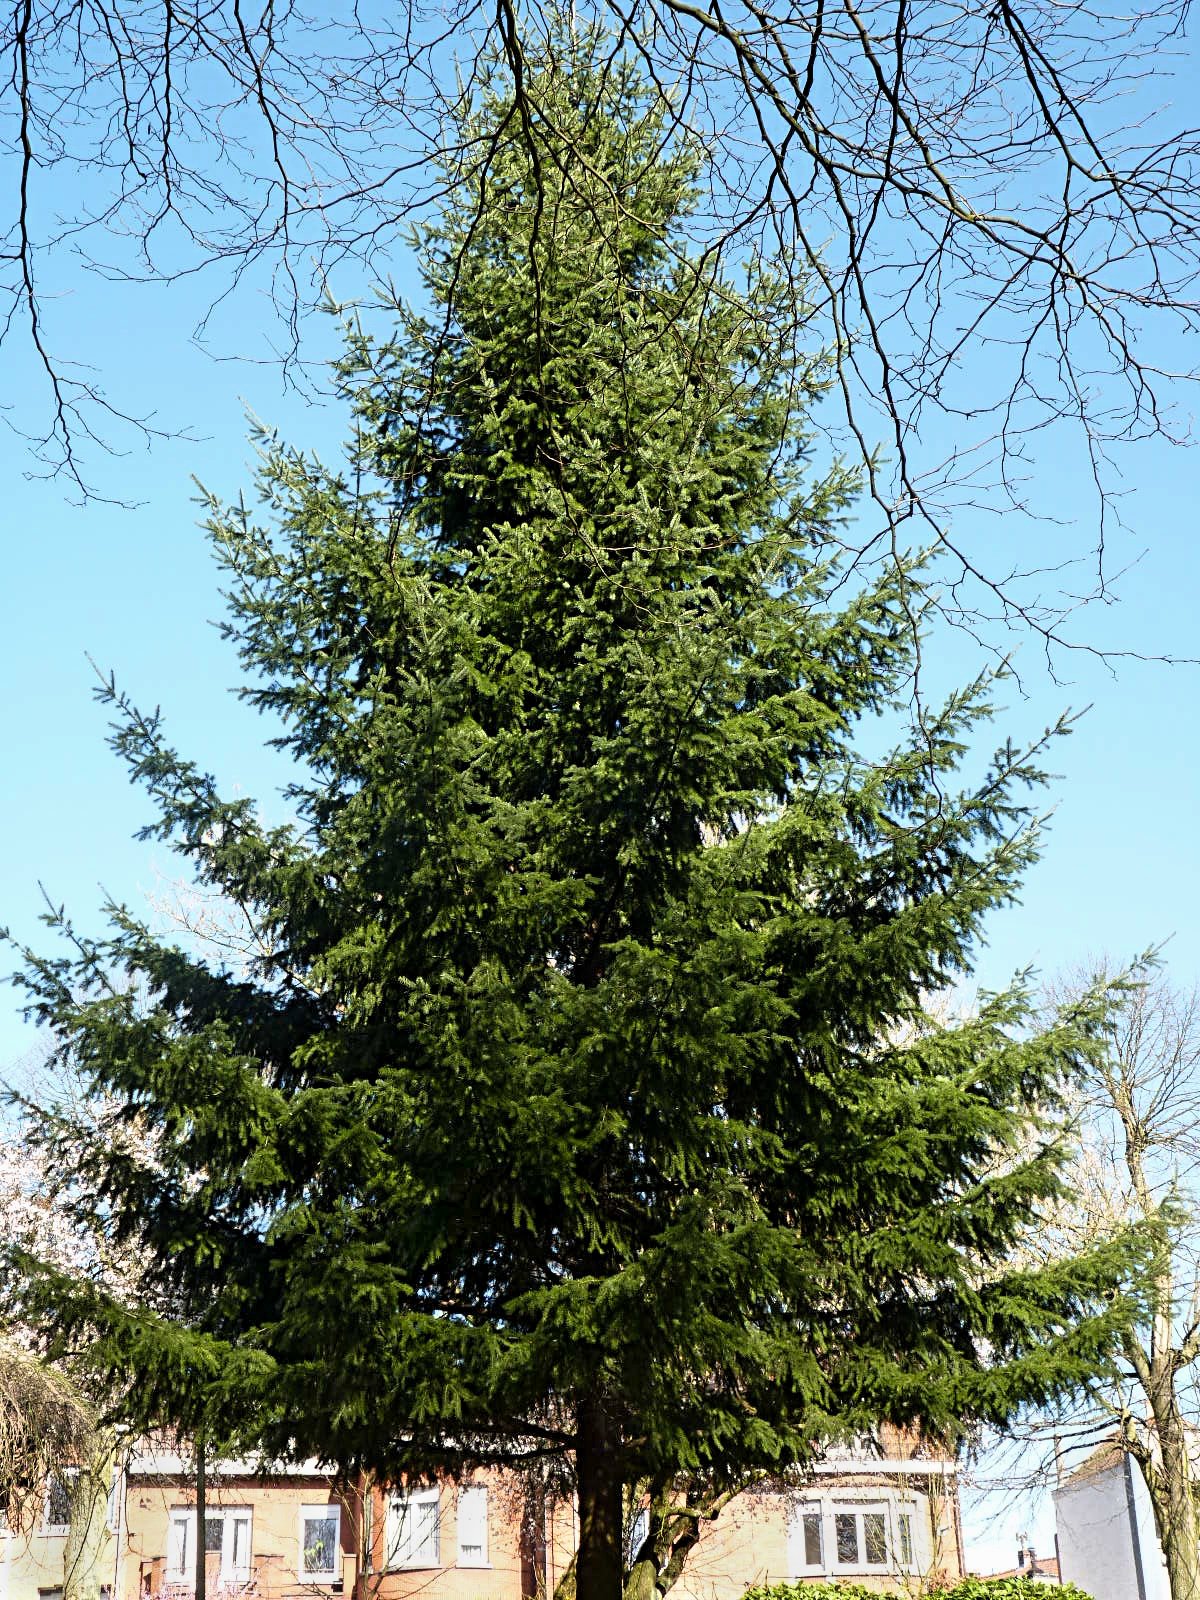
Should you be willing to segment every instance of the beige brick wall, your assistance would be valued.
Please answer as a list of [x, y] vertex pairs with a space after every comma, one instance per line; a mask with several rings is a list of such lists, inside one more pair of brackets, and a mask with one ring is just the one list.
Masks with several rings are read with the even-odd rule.
[[[49, 1533], [43, 1532], [40, 1508], [32, 1508], [23, 1525], [11, 1531], [0, 1532], [0, 1600], [46, 1600], [47, 1595], [62, 1588], [65, 1583], [69, 1541], [68, 1532]], [[106, 1524], [97, 1528], [91, 1556], [98, 1568], [97, 1582], [115, 1592], [117, 1544]], [[104, 1516], [102, 1505], [98, 1514]]]
[[[528, 1539], [520, 1488], [501, 1472], [480, 1473], [471, 1481], [488, 1489], [487, 1561], [475, 1566], [459, 1559], [458, 1486], [447, 1482], [438, 1488], [439, 1549], [436, 1563], [389, 1568], [387, 1556], [388, 1494], [336, 1490], [329, 1478], [318, 1475], [269, 1478], [212, 1474], [206, 1502], [212, 1511], [247, 1509], [251, 1517], [251, 1564], [256, 1600], [421, 1600], [523, 1600], [534, 1593], [540, 1563], [550, 1595], [570, 1563], [577, 1537], [574, 1507], [563, 1501], [548, 1506], [538, 1524], [536, 1560]], [[788, 1531], [796, 1494], [766, 1490], [740, 1496], [701, 1532], [672, 1600], [738, 1600], [749, 1586], [792, 1579]], [[108, 1536], [101, 1555], [101, 1582], [110, 1585], [115, 1600], [172, 1600], [168, 1564], [171, 1512], [195, 1506], [194, 1485], [185, 1477], [129, 1476], [119, 1539]], [[955, 1496], [941, 1492], [937, 1478], [920, 1474], [873, 1474], [861, 1467], [836, 1478], [822, 1473], [811, 1486], [829, 1517], [839, 1496], [865, 1501], [903, 1496], [919, 1527], [920, 1577], [962, 1575]], [[0, 1538], [0, 1600], [46, 1600], [46, 1591], [62, 1587], [66, 1536], [45, 1534], [37, 1529], [8, 1537], [8, 1565]], [[328, 1505], [340, 1507], [340, 1585], [300, 1576], [301, 1507]], [[208, 1562], [209, 1600], [255, 1600], [222, 1588], [216, 1554]], [[895, 1588], [865, 1573], [854, 1573], [855, 1580]], [[364, 1560], [357, 1549], [365, 1530], [370, 1530]]]
[[[206, 1488], [206, 1509], [213, 1512], [246, 1508], [251, 1514], [251, 1569], [261, 1600], [284, 1600], [289, 1597], [330, 1600], [335, 1591], [332, 1583], [307, 1580], [300, 1576], [301, 1509], [305, 1506], [337, 1505], [340, 1509], [341, 1572], [344, 1594], [353, 1594], [358, 1519], [352, 1497], [335, 1493], [328, 1478], [212, 1477]], [[179, 1478], [159, 1480], [131, 1476], [126, 1491], [126, 1524], [122, 1545], [120, 1600], [136, 1600], [147, 1595], [156, 1596], [172, 1580], [168, 1567], [171, 1511], [195, 1508], [195, 1484]], [[206, 1561], [206, 1580], [211, 1600], [222, 1594], [219, 1556], [212, 1554]]]
[[[749, 1586], [807, 1579], [792, 1569], [788, 1532], [796, 1493], [772, 1490], [742, 1495], [729, 1504], [714, 1522], [705, 1526], [671, 1597], [677, 1600], [739, 1600]], [[863, 1571], [845, 1574], [846, 1579], [885, 1591], [920, 1586], [936, 1573], [952, 1578], [962, 1574], [953, 1503], [927, 1491], [928, 1479], [860, 1476], [833, 1479], [824, 1475], [813, 1483], [812, 1492], [830, 1512], [844, 1495], [846, 1505], [899, 1495], [906, 1497], [914, 1517], [917, 1558], [908, 1585], [900, 1585], [892, 1578]]]
[[[46, 1535], [35, 1529], [0, 1535], [0, 1600], [44, 1600], [48, 1593], [62, 1588], [64, 1583], [67, 1536], [63, 1534]], [[106, 1534], [99, 1556], [101, 1584], [112, 1584], [117, 1545], [111, 1536]]]
[[[521, 1541], [523, 1506], [520, 1488], [513, 1479], [499, 1472], [478, 1472], [459, 1485], [445, 1482], [437, 1489], [440, 1533], [438, 1565], [389, 1567], [386, 1546], [389, 1496], [377, 1491], [373, 1502], [370, 1570], [364, 1574], [362, 1600], [472, 1600], [518, 1600], [532, 1591], [532, 1575]], [[468, 1485], [487, 1489], [487, 1559], [483, 1565], [465, 1564], [459, 1560], [458, 1504], [460, 1488]]]

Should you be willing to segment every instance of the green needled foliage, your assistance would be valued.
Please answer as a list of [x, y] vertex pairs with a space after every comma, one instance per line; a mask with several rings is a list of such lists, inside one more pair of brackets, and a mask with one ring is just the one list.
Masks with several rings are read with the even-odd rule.
[[[268, 832], [115, 692], [115, 746], [157, 807], [152, 828], [250, 920], [259, 953], [242, 969], [160, 938], [116, 907], [111, 940], [27, 964], [35, 1011], [147, 1139], [83, 1151], [78, 1192], [136, 1244], [160, 1296], [148, 1312], [30, 1266], [29, 1300], [94, 1341], [88, 1358], [129, 1415], [398, 1475], [541, 1459], [575, 1474], [581, 1517], [579, 1600], [612, 1600], [620, 1587], [622, 1486], [694, 1474], [716, 1484], [806, 1461], [822, 1440], [891, 1420], [947, 1434], [1057, 1393], [1095, 1367], [1122, 1315], [1111, 1252], [1033, 1272], [1006, 1263], [1056, 1182], [1055, 1089], [1089, 1041], [1085, 1014], [1034, 1034], [1023, 989], [993, 997], [961, 1024], [926, 1016], [925, 998], [968, 969], [986, 912], [1012, 898], [1035, 847], [1025, 791], [1039, 780], [1036, 755], [1005, 747], [977, 786], [955, 776], [988, 706], [989, 681], [970, 684], [883, 755], [884, 730], [901, 724], [922, 601], [920, 570], [895, 568], [872, 583], [837, 568], [834, 534], [854, 488], [845, 472], [811, 473], [788, 399], [820, 392], [826, 368], [772, 340], [785, 289], [758, 270], [739, 288], [684, 252], [677, 229], [703, 178], [701, 157], [667, 139], [662, 104], [626, 68], [526, 62], [539, 117], [523, 121], [484, 90], [463, 113], [460, 156], [439, 221], [418, 240], [433, 316], [403, 311], [387, 344], [354, 331], [341, 375], [358, 432], [344, 473], [265, 442], [262, 521], [241, 506], [211, 512], [249, 698], [280, 719], [297, 767], [296, 826]], [[493, 151], [486, 190], [471, 189], [480, 144]]]

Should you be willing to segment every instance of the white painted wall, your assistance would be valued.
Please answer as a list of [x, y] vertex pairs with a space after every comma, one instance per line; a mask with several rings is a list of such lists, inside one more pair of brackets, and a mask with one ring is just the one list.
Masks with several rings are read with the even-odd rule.
[[1054, 1491], [1061, 1578], [1074, 1583], [1098, 1600], [1170, 1600], [1166, 1569], [1157, 1540], [1149, 1498], [1138, 1469], [1124, 1457], [1103, 1470], [1079, 1480], [1067, 1480]]

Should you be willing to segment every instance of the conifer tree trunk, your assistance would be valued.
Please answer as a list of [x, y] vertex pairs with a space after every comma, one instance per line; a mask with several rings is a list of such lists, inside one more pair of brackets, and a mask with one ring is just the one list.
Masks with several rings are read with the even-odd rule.
[[602, 1397], [587, 1399], [580, 1409], [576, 1447], [576, 1469], [579, 1522], [579, 1541], [576, 1565], [576, 1600], [621, 1600], [623, 1581], [623, 1532], [621, 1467]]

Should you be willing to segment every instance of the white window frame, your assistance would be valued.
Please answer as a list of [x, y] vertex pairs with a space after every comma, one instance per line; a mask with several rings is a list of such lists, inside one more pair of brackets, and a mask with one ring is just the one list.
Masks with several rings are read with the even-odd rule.
[[[247, 1506], [225, 1507], [205, 1507], [206, 1534], [209, 1526], [218, 1521], [223, 1525], [219, 1567], [220, 1580], [227, 1582], [246, 1582], [253, 1571], [253, 1510]], [[194, 1584], [197, 1534], [197, 1516], [195, 1507], [172, 1507], [169, 1512], [168, 1531], [168, 1548], [164, 1574], [170, 1582]], [[245, 1558], [243, 1562], [236, 1562], [237, 1533], [229, 1534], [230, 1525], [235, 1529], [238, 1522], [245, 1523]], [[184, 1528], [183, 1548], [181, 1553], [175, 1529]]]
[[[321, 1585], [335, 1582], [342, 1577], [341, 1546], [341, 1505], [336, 1502], [303, 1504], [299, 1509], [298, 1528], [299, 1541], [297, 1575], [300, 1582]], [[305, 1565], [305, 1534], [307, 1521], [334, 1521], [334, 1534], [329, 1566], [318, 1571], [309, 1571]]]
[[[194, 1579], [195, 1561], [196, 1514], [185, 1507], [174, 1507], [169, 1510], [168, 1523], [168, 1539], [164, 1570], [166, 1578], [173, 1581], [185, 1581], [190, 1571]], [[177, 1529], [182, 1529], [182, 1540], [177, 1537]]]
[[[918, 1526], [915, 1502], [898, 1501], [894, 1508], [896, 1564], [899, 1569], [907, 1573], [916, 1570], [917, 1564], [918, 1537], [917, 1532]], [[908, 1542], [909, 1548], [906, 1558], [902, 1553], [900, 1547], [901, 1543], [900, 1522], [905, 1516], [908, 1520]]]
[[[873, 1490], [864, 1486], [862, 1490], [832, 1488], [820, 1494], [809, 1494], [792, 1502], [788, 1525], [788, 1566], [791, 1577], [902, 1576], [919, 1572], [925, 1557], [923, 1531], [918, 1496], [883, 1489]], [[886, 1559], [883, 1563], [866, 1561], [866, 1534], [863, 1519], [866, 1514], [884, 1515]], [[836, 1518], [840, 1515], [856, 1517], [856, 1560], [842, 1561], [838, 1556]], [[822, 1558], [818, 1564], [805, 1561], [803, 1518], [816, 1515], [820, 1518]], [[903, 1560], [900, 1551], [900, 1516], [909, 1516], [910, 1546], [909, 1560]]]
[[[457, 1499], [456, 1517], [457, 1566], [475, 1569], [490, 1568], [489, 1494], [487, 1485], [480, 1483], [460, 1486]], [[471, 1497], [482, 1504], [480, 1519], [481, 1541], [464, 1547], [463, 1534], [463, 1504], [466, 1497]]]
[[[819, 1498], [811, 1498], [793, 1503], [788, 1524], [788, 1553], [790, 1574], [795, 1577], [825, 1574], [827, 1570], [826, 1557], [828, 1550], [828, 1530], [826, 1526], [826, 1505]], [[817, 1516], [820, 1531], [821, 1557], [817, 1563], [809, 1563], [805, 1558], [805, 1543], [804, 1518]]]
[[124, 1476], [123, 1470], [119, 1463], [114, 1463], [106, 1505], [106, 1527], [110, 1533], [119, 1533], [121, 1528], [123, 1500]]
[[[886, 1496], [844, 1494], [830, 1497], [829, 1517], [832, 1542], [827, 1553], [831, 1559], [830, 1570], [837, 1576], [852, 1574], [888, 1574], [897, 1565], [892, 1558], [894, 1543], [890, 1505]], [[866, 1558], [866, 1544], [865, 1519], [869, 1515], [882, 1516], [884, 1525], [884, 1559], [879, 1562], [868, 1562]], [[837, 1541], [837, 1521], [838, 1517], [853, 1517], [855, 1521], [856, 1545], [856, 1559], [851, 1562], [843, 1561], [839, 1555]]]
[[[440, 1487], [434, 1486], [393, 1493], [389, 1501], [385, 1534], [386, 1538], [386, 1570], [436, 1570], [441, 1568], [441, 1522]], [[400, 1518], [403, 1512], [430, 1505], [434, 1507], [432, 1560], [428, 1558], [424, 1542], [414, 1553], [410, 1531], [407, 1554], [401, 1549]]]

